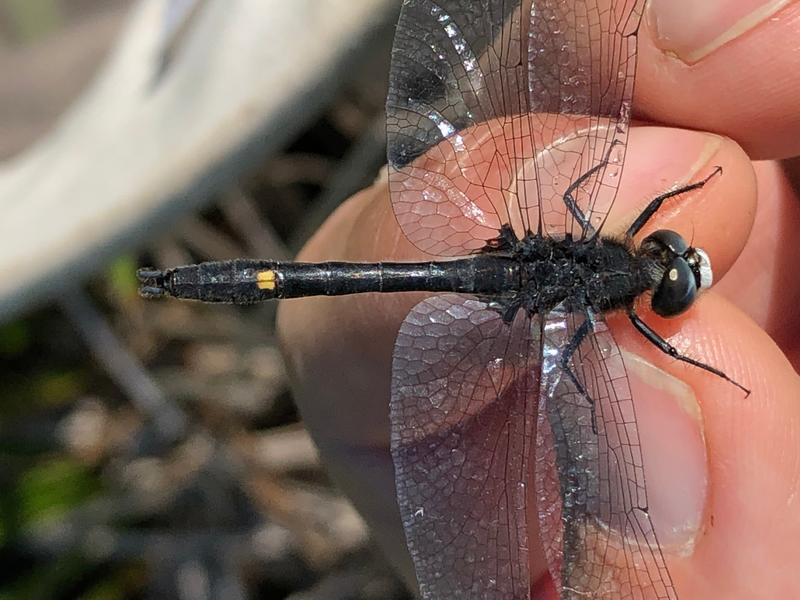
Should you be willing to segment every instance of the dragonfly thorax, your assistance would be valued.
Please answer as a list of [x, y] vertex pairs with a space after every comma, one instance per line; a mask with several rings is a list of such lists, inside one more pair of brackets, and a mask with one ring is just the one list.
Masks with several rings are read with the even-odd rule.
[[654, 312], [665, 317], [677, 316], [689, 308], [700, 292], [710, 286], [713, 279], [709, 256], [701, 249], [692, 247], [675, 231], [661, 230], [649, 235], [638, 248], [629, 241], [606, 237], [596, 237], [582, 241], [569, 238], [556, 239], [530, 234], [520, 240], [512, 239], [508, 229], [501, 230], [501, 250], [509, 250], [518, 263], [519, 287], [508, 301], [507, 319], [521, 308], [532, 314], [543, 314], [564, 302], [574, 310], [589, 308], [599, 312], [630, 307], [638, 296], [646, 292], [652, 292], [651, 304]]
[[533, 235], [528, 235], [514, 245], [513, 255], [519, 262], [519, 288], [509, 303], [513, 313], [517, 309], [524, 309], [530, 314], [544, 314], [564, 302], [573, 309], [590, 308], [598, 312], [613, 310], [631, 305], [637, 296], [655, 288], [663, 271], [653, 264], [653, 257], [637, 253], [630, 245], [611, 238], [595, 238], [584, 241], [565, 239], [560, 240]]

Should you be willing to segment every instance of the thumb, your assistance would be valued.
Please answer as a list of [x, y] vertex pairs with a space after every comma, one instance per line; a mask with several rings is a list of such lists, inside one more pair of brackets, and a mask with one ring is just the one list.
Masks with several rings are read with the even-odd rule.
[[[621, 346], [665, 369], [660, 378], [626, 360], [633, 387], [659, 379], [664, 394], [634, 392], [651, 515], [680, 598], [779, 598], [800, 597], [800, 581], [796, 576], [796, 547], [800, 534], [800, 443], [800, 379], [773, 340], [741, 311], [713, 291], [702, 298], [669, 342], [708, 364], [714, 365], [753, 390], [749, 396], [721, 378], [662, 356], [634, 333], [616, 327]], [[664, 396], [676, 402], [671, 407]]]

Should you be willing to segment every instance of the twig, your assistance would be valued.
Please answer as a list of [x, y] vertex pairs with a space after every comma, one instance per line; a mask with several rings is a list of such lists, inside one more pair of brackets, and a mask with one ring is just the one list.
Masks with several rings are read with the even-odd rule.
[[239, 188], [234, 188], [224, 196], [219, 205], [228, 220], [241, 234], [247, 243], [252, 256], [282, 260], [288, 259], [290, 255], [289, 251], [269, 222], [262, 219], [252, 198]]
[[64, 313], [87, 344], [95, 358], [103, 367], [111, 378], [125, 393], [136, 407], [151, 418], [164, 441], [173, 442], [181, 438], [187, 429], [187, 418], [181, 410], [167, 399], [158, 385], [150, 376], [134, 355], [127, 350], [119, 340], [113, 330], [82, 289], [76, 287], [61, 297], [59, 303]]

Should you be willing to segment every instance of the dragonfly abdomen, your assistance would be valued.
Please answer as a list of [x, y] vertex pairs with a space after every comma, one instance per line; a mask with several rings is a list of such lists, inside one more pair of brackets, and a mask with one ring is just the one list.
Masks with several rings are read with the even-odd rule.
[[329, 262], [313, 263], [268, 261], [244, 259], [220, 262], [210, 262], [179, 267], [164, 271], [141, 269], [138, 274], [142, 282], [141, 293], [149, 297], [168, 296], [212, 302], [249, 304], [266, 300], [316, 296], [331, 296], [375, 292], [429, 291], [434, 292], [455, 292], [481, 294], [500, 294], [519, 288], [519, 262], [508, 257], [494, 254], [478, 256], [450, 261], [435, 261], [412, 263], [379, 262], [375, 263]]

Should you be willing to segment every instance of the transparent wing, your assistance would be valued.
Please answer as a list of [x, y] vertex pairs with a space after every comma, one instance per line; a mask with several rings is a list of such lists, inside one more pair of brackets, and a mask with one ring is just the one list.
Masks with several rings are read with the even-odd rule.
[[569, 187], [579, 181], [569, 192], [584, 219], [598, 230], [611, 208], [621, 176], [635, 75], [637, 33], [644, 0], [522, 0], [405, 0], [394, 42], [387, 109], [388, 154], [392, 203], [403, 232], [421, 251], [450, 257], [480, 250], [508, 222], [520, 236], [529, 231], [557, 237], [571, 232], [577, 239], [588, 231], [563, 199]]
[[391, 435], [398, 499], [405, 532], [423, 599], [469, 598], [513, 600], [530, 596], [526, 507], [534, 503], [531, 489], [534, 421], [538, 393], [539, 325], [521, 314], [510, 326], [483, 302], [455, 295], [442, 295], [423, 300], [409, 314], [400, 329], [394, 351], [391, 406]]
[[[535, 467], [540, 533], [553, 577], [562, 598], [633, 599], [677, 599], [648, 511], [643, 463], [631, 391], [620, 351], [605, 323], [597, 317], [593, 329], [574, 350], [569, 364], [574, 380], [562, 367], [562, 354], [569, 353], [582, 326], [589, 326], [580, 314], [567, 313], [562, 305], [545, 319], [542, 337], [542, 383], [538, 416]], [[593, 400], [594, 417], [587, 396]], [[578, 384], [587, 394], [579, 393]]]

